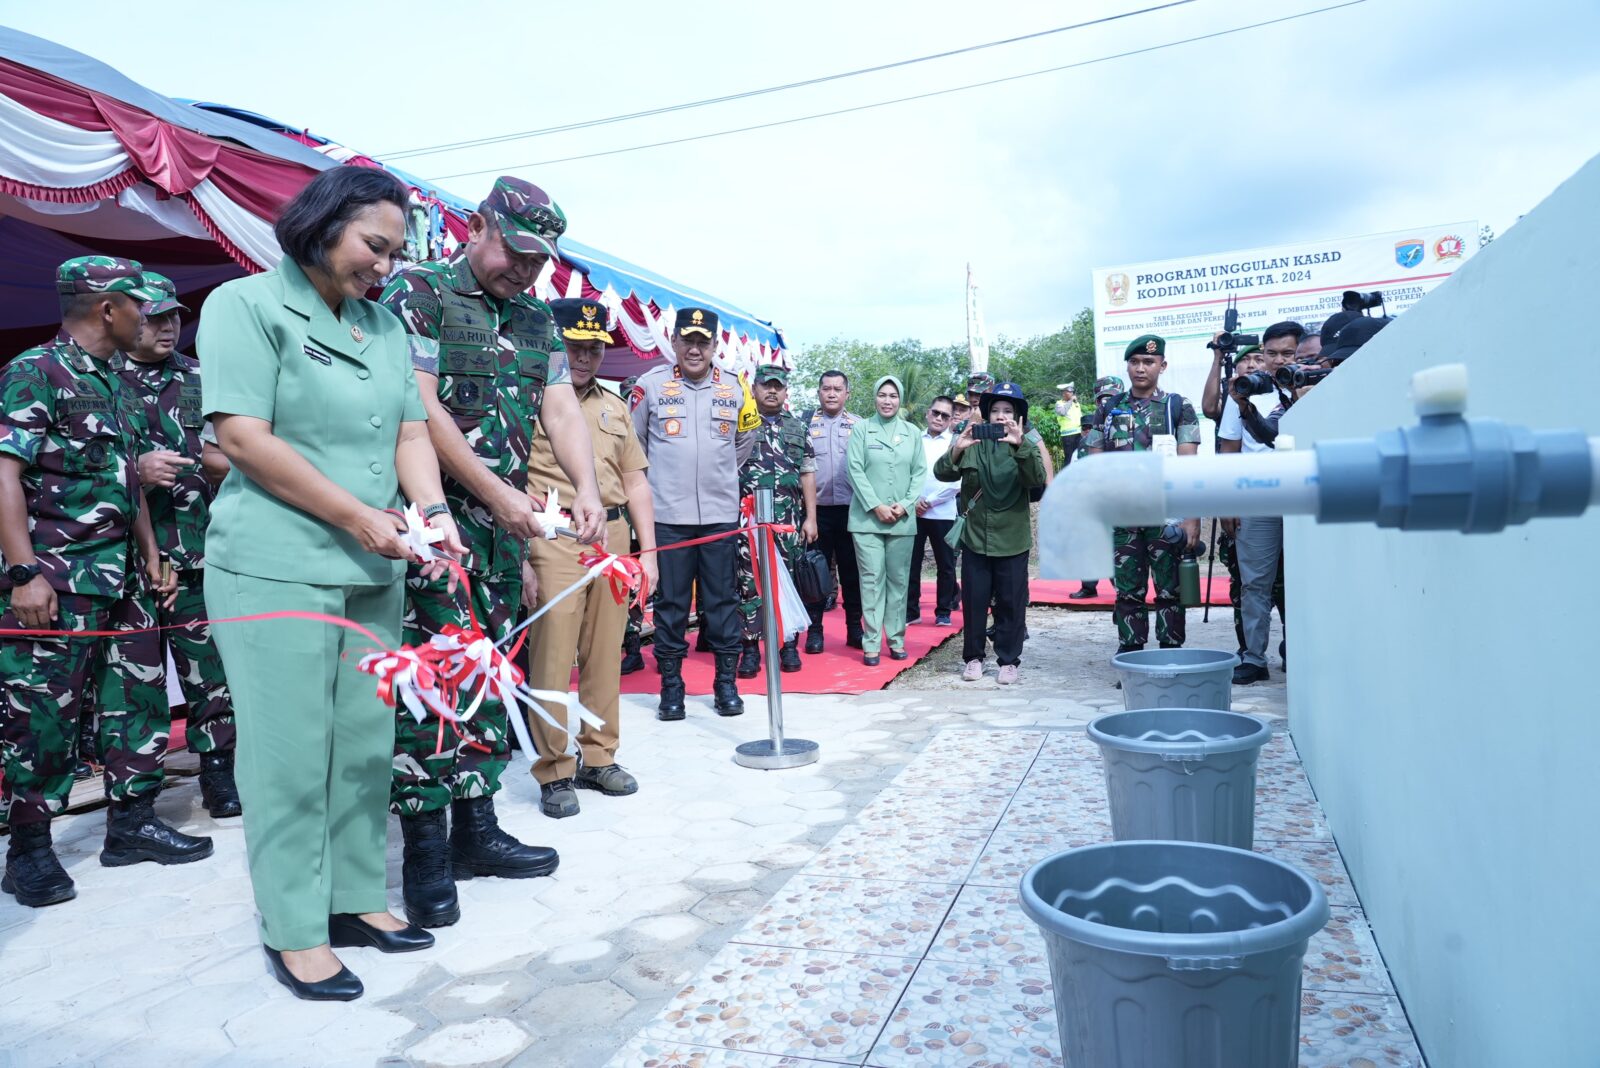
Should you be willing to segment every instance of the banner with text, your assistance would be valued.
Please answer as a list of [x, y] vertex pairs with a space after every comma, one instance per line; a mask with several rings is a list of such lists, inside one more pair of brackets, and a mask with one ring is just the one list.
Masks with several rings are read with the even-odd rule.
[[[1257, 334], [1278, 321], [1295, 320], [1313, 332], [1339, 308], [1343, 291], [1381, 292], [1389, 315], [1401, 314], [1444, 280], [1478, 249], [1478, 223], [1470, 221], [1389, 233], [1099, 269], [1093, 272], [1098, 374], [1125, 376], [1123, 353], [1128, 342], [1147, 332], [1165, 338], [1168, 366], [1160, 385], [1189, 399], [1199, 415], [1202, 390], [1213, 359], [1207, 343], [1222, 326], [1228, 299], [1237, 298], [1240, 333]], [[1209, 441], [1209, 420], [1201, 419]]]

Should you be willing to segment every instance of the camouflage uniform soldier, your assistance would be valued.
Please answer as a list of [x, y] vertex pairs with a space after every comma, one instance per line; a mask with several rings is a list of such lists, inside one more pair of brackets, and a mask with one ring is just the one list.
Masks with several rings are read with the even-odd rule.
[[[157, 546], [135, 472], [132, 437], [118, 402], [117, 380], [107, 364], [116, 352], [136, 345], [143, 325], [142, 305], [163, 295], [145, 286], [139, 263], [107, 257], [84, 257], [63, 263], [56, 274], [64, 326], [54, 339], [15, 358], [0, 374], [0, 545], [7, 565], [0, 586], [0, 629], [83, 631], [121, 629], [137, 622], [118, 608], [134, 603], [123, 596], [137, 581], [129, 542], [137, 544], [153, 593], [168, 600], [175, 586], [160, 576]], [[71, 784], [73, 742], [86, 691], [121, 649], [117, 640], [0, 634], [0, 677], [7, 681], [0, 707], [0, 752], [4, 765], [3, 801], [11, 831], [1, 889], [34, 908], [72, 899], [76, 890], [53, 852], [49, 820], [64, 807]], [[152, 807], [166, 735], [123, 709], [106, 709], [100, 735], [108, 763], [119, 769], [106, 783], [112, 795], [103, 863], [114, 865], [151, 859], [169, 864], [210, 855], [211, 840], [181, 835], [155, 817]], [[153, 783], [128, 772], [152, 756], [156, 763]]]
[[128, 353], [111, 357], [137, 456], [137, 466], [163, 562], [177, 575], [178, 597], [171, 611], [163, 611], [141, 596], [141, 611], [153, 611], [153, 623], [175, 629], [133, 636], [126, 644], [127, 659], [99, 700], [111, 708], [136, 709], [153, 722], [171, 723], [164, 670], [169, 647], [189, 713], [186, 725], [187, 747], [200, 755], [202, 800], [210, 816], [221, 819], [240, 815], [241, 807], [233, 775], [235, 733], [232, 706], [219, 653], [211, 642], [203, 596], [204, 539], [214, 489], [200, 467], [202, 426], [198, 361], [176, 351], [182, 306], [172, 282], [159, 274], [145, 272], [145, 284], [163, 292], [163, 299], [146, 306], [146, 323], [138, 346]]
[[[391, 281], [380, 300], [403, 321], [410, 336], [413, 365], [429, 416], [429, 432], [443, 470], [446, 502], [469, 552], [463, 563], [471, 576], [470, 609], [484, 633], [497, 640], [513, 626], [521, 597], [521, 570], [528, 539], [543, 534], [527, 494], [527, 464], [536, 420], [543, 416], [558, 458], [578, 488], [573, 523], [586, 538], [598, 535], [602, 523], [586, 426], [559, 358], [552, 375], [552, 355], [561, 351], [549, 307], [526, 292], [556, 248], [566, 217], [542, 190], [520, 179], [501, 177], [470, 220], [468, 244], [449, 259], [418, 264]], [[498, 702], [484, 702], [470, 723], [471, 740], [451, 740], [438, 752], [437, 723], [419, 723], [404, 709], [398, 710], [391, 807], [399, 814], [405, 839], [404, 900], [407, 917], [420, 926], [452, 925], [460, 915], [453, 879], [481, 875], [524, 878], [551, 874], [559, 862], [554, 849], [524, 845], [499, 827], [493, 803], [509, 753], [507, 709]], [[407, 578], [406, 642], [419, 644], [449, 625], [470, 625], [466, 589], [449, 590], [447, 577], [427, 581], [415, 566]], [[446, 841], [446, 806], [452, 824]]]
[[[1157, 637], [1161, 648], [1181, 647], [1186, 637], [1184, 610], [1180, 601], [1177, 554], [1185, 544], [1194, 545], [1199, 535], [1199, 518], [1181, 520], [1182, 543], [1169, 537], [1163, 527], [1114, 528], [1116, 604], [1113, 614], [1118, 630], [1120, 652], [1142, 649], [1148, 641], [1148, 613], [1145, 600], [1146, 586], [1153, 577], [1156, 591]], [[1166, 366], [1163, 338], [1145, 334], [1129, 344], [1125, 352], [1131, 387], [1096, 410], [1097, 423], [1084, 435], [1083, 450], [1087, 455], [1107, 451], [1148, 451], [1157, 435], [1173, 435], [1179, 455], [1194, 455], [1200, 442], [1199, 419], [1185, 398], [1159, 390], [1159, 375]]]
[[[776, 523], [794, 525], [795, 532], [776, 535], [775, 542], [785, 564], [793, 576], [808, 544], [816, 539], [816, 459], [806, 424], [783, 408], [788, 398], [788, 371], [781, 366], [768, 364], [756, 367], [754, 397], [763, 422], [755, 433], [755, 446], [740, 470], [740, 496], [752, 495], [759, 485], [773, 486], [773, 518]], [[743, 646], [737, 669], [738, 677], [753, 678], [760, 673], [759, 641], [763, 630], [761, 619], [762, 597], [757, 579], [748, 538], [737, 538], [738, 575]], [[802, 666], [795, 637], [787, 641], [781, 648], [780, 663], [783, 672], [798, 672]]]

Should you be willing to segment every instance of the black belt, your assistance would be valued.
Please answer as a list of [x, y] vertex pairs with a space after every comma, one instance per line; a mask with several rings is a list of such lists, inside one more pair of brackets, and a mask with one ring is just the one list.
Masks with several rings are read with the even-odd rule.
[[607, 521], [613, 521], [624, 518], [627, 515], [625, 506], [615, 506], [607, 509], [605, 514]]

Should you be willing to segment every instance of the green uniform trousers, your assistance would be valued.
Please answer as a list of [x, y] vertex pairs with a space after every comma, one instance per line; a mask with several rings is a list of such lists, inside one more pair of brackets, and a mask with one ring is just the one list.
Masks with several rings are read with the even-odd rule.
[[852, 536], [856, 552], [860, 581], [863, 633], [863, 655], [879, 655], [885, 639], [890, 650], [903, 651], [906, 626], [905, 610], [914, 534], [892, 535], [855, 532]]
[[[357, 664], [372, 642], [354, 631], [315, 621], [275, 620], [218, 625], [213, 630], [233, 697], [237, 724], [236, 779], [243, 806], [248, 862], [265, 945], [278, 950], [306, 949], [329, 942], [328, 915], [386, 910], [387, 807], [394, 736], [394, 713], [377, 698], [375, 678], [359, 672]], [[367, 627], [392, 649], [399, 646], [405, 587], [399, 579], [388, 585], [322, 586], [235, 574], [211, 564], [205, 570], [205, 600], [213, 619], [293, 609], [344, 617]]]
[[[395, 709], [395, 743], [392, 768], [391, 811], [404, 816], [443, 810], [453, 801], [497, 794], [510, 753], [511, 731], [506, 707], [500, 700], [485, 700], [466, 725], [467, 737], [446, 726], [441, 734], [438, 722], [432, 718], [420, 724], [404, 706]], [[471, 626], [465, 584], [450, 593], [446, 576], [424, 580], [417, 565], [410, 567], [406, 581], [405, 643], [418, 647], [449, 625]], [[483, 632], [498, 642], [515, 624], [523, 589], [520, 572], [497, 575], [473, 575], [471, 581], [471, 611]]]

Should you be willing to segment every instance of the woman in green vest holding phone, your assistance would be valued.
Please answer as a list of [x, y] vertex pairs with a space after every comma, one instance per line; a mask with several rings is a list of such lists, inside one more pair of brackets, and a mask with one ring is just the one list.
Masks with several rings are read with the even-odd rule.
[[[393, 271], [404, 242], [407, 190], [383, 170], [339, 166], [320, 173], [286, 208], [274, 230], [286, 256], [276, 270], [225, 284], [207, 299], [198, 334], [204, 410], [232, 467], [218, 493], [207, 534], [205, 590], [207, 611], [214, 619], [290, 610], [349, 618], [398, 648], [404, 599], [405, 524], [387, 511], [412, 500], [445, 536], [439, 549], [464, 551], [447, 509], [401, 322], [364, 296]], [[425, 948], [434, 938], [386, 911], [387, 809], [395, 722], [357, 663], [372, 641], [350, 630], [310, 619], [232, 623], [212, 628], [236, 707], [238, 731], [236, 778], [241, 797], [249, 867], [268, 962], [274, 976], [300, 998], [345, 1001], [360, 996], [363, 984], [336, 957], [332, 947], [364, 945], [391, 952]]]
[[884, 375], [874, 386], [875, 415], [855, 425], [847, 450], [847, 470], [853, 490], [848, 525], [857, 554], [860, 577], [863, 629], [863, 662], [870, 667], [878, 664], [885, 639], [892, 660], [904, 660], [905, 606], [912, 547], [916, 530], [915, 505], [924, 485], [927, 467], [920, 429], [899, 414], [903, 390], [898, 378]]

